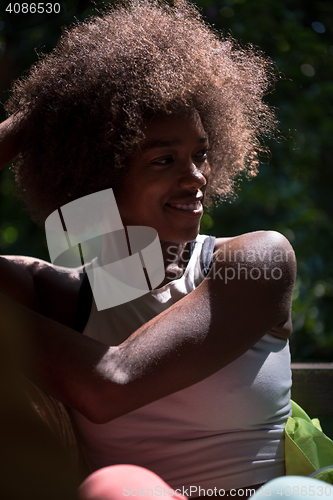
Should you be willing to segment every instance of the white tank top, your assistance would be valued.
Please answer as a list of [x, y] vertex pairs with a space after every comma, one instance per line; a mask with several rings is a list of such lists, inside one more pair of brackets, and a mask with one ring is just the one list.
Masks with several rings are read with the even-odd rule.
[[[197, 384], [156, 401], [106, 424], [93, 424], [77, 411], [71, 411], [81, 436], [85, 453], [92, 470], [115, 464], [133, 464], [147, 468], [162, 477], [172, 488], [181, 490], [195, 486], [207, 489], [232, 489], [263, 483], [285, 474], [284, 459], [284, 427], [291, 410], [290, 397], [291, 377], [289, 343], [267, 334], [244, 354], [229, 365]], [[117, 345], [125, 340], [132, 332], [190, 292], [204, 279], [200, 263], [201, 248], [206, 236], [198, 235], [192, 256], [182, 277], [133, 301], [114, 308], [98, 311], [93, 301], [90, 317], [83, 334], [109, 345]]]

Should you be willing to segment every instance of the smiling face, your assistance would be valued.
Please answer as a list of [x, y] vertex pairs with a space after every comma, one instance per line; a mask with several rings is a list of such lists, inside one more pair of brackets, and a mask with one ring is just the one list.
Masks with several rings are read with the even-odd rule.
[[207, 154], [209, 146], [208, 139], [197, 111], [184, 116], [171, 116], [151, 119], [144, 129], [145, 136], [138, 149], [130, 158], [130, 170], [125, 178], [123, 187], [116, 196], [117, 202], [124, 225], [140, 225], [152, 227], [157, 230], [161, 241], [178, 243], [182, 243], [194, 240], [199, 232], [200, 220], [203, 212], [202, 201], [209, 177], [210, 170], [207, 158]]

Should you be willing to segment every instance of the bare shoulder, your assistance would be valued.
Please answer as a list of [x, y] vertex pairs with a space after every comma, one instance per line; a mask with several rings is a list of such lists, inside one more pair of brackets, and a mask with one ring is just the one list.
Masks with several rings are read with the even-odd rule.
[[268, 231], [256, 231], [233, 237], [216, 238], [214, 253], [217, 253], [228, 245], [232, 245], [233, 248], [245, 249], [249, 250], [250, 248], [255, 251], [264, 249], [265, 248], [270, 250], [283, 249], [288, 252], [289, 258], [294, 257], [294, 251], [288, 239], [279, 232], [270, 230]]
[[[68, 326], [72, 326], [80, 284], [79, 273], [76, 269], [71, 272], [65, 272], [58, 269], [50, 263], [43, 260], [24, 256], [5, 256], [0, 258], [0, 266], [3, 278], [1, 281], [1, 291], [15, 300], [28, 307]], [[3, 271], [8, 278], [4, 279]]]
[[217, 238], [214, 251], [214, 259], [221, 261], [223, 260], [229, 264], [234, 263], [240, 263], [249, 264], [249, 267], [254, 264], [261, 269], [275, 267], [283, 267], [287, 270], [288, 266], [292, 272], [296, 270], [296, 259], [294, 251], [288, 239], [280, 233], [273, 231], [254, 231], [256, 232], [246, 233], [235, 237], [223, 238]]
[[249, 294], [255, 296], [258, 302], [268, 311], [271, 307], [278, 320], [275, 326], [270, 333], [276, 336], [287, 338], [291, 333], [291, 309], [292, 297], [296, 274], [296, 260], [294, 251], [288, 240], [280, 233], [273, 231], [257, 231], [230, 238], [218, 238], [216, 242], [211, 273], [213, 279], [219, 277], [220, 286], [227, 287], [229, 292], [233, 291], [234, 296], [244, 303], [248, 303]]

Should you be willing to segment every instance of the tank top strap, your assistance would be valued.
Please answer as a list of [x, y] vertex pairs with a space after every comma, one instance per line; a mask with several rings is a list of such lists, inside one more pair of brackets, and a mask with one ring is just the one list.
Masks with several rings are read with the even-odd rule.
[[201, 257], [201, 265], [205, 278], [208, 274], [212, 264], [212, 258], [214, 251], [216, 238], [213, 236], [208, 236], [204, 241], [202, 246]]
[[80, 278], [81, 282], [78, 297], [77, 305], [74, 322], [73, 328], [78, 332], [83, 333], [90, 316], [91, 309], [93, 296], [87, 273], [85, 272], [80, 274]]

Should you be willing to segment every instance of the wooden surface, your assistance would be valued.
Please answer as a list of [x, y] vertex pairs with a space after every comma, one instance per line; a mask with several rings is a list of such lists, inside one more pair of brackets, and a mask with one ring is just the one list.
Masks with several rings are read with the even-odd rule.
[[291, 394], [292, 399], [302, 407], [308, 414], [312, 418], [319, 418], [324, 432], [333, 440], [333, 363], [292, 363], [293, 384]]

